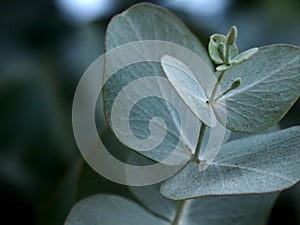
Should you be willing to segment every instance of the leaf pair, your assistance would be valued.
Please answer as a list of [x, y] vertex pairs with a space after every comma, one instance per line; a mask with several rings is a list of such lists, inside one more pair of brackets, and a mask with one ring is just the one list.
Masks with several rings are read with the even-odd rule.
[[[139, 95], [141, 90], [159, 89], [161, 93], [170, 92], [178, 107], [184, 110], [183, 118], [179, 116], [173, 104], [166, 103], [163, 99], [153, 96], [148, 97], [135, 103], [128, 117], [122, 114], [123, 107], [117, 111], [120, 121], [129, 122], [130, 127], [135, 136], [143, 140], [151, 135], [151, 118], [160, 116], [165, 121], [166, 135], [163, 140], [154, 150], [149, 152], [141, 151], [141, 154], [158, 162], [164, 159], [174, 151], [174, 147], [180, 146], [181, 150], [179, 157], [190, 157], [196, 145], [194, 138], [198, 136], [199, 132], [200, 121], [212, 127], [219, 122], [232, 131], [247, 133], [256, 133], [272, 126], [280, 120], [299, 97], [300, 93], [300, 49], [294, 46], [286, 45], [276, 45], [260, 48], [258, 52], [245, 62], [228, 70], [221, 81], [219, 93], [231, 88], [233, 83], [241, 77], [242, 82], [238, 87], [220, 98], [214, 103], [208, 102], [212, 89], [202, 85], [200, 77], [210, 76], [214, 77], [210, 60], [203, 47], [184, 25], [170, 13], [158, 7], [148, 4], [138, 4], [112, 20], [108, 26], [106, 38], [106, 49], [110, 50], [127, 43], [150, 40], [160, 40], [175, 43], [191, 50], [202, 59], [198, 62], [202, 69], [196, 73], [191, 71], [188, 66], [172, 56], [172, 50], [161, 56], [161, 63], [147, 61], [134, 64], [120, 70], [111, 77], [104, 87], [103, 94], [105, 112], [108, 123], [112, 125], [111, 116], [113, 103], [121, 91], [130, 84], [143, 78], [156, 78], [160, 80], [166, 76], [174, 88], [164, 87], [158, 82], [153, 82], [153, 87], [142, 84], [137, 89], [131, 88], [133, 94]], [[181, 171], [162, 185], [162, 192], [167, 198], [178, 199], [194, 198], [199, 196], [256, 193], [260, 193], [281, 190], [290, 186], [297, 182], [300, 176], [299, 166], [300, 128], [296, 127], [266, 135], [260, 135], [253, 138], [242, 139], [226, 144], [221, 148], [221, 152], [207, 170], [199, 172], [197, 164], [190, 163]], [[132, 102], [134, 98], [128, 98], [124, 95], [124, 106]], [[137, 53], [142, 55], [154, 49], [142, 49]], [[233, 60], [237, 51], [233, 48], [231, 55]], [[182, 124], [189, 129], [181, 133]], [[132, 145], [124, 140], [123, 144], [130, 146]], [[104, 70], [104, 81], [108, 75]], [[126, 59], [119, 57], [119, 63]]]
[[218, 71], [223, 71], [227, 70], [244, 62], [253, 56], [258, 50], [258, 48], [253, 48], [243, 52], [239, 54], [238, 48], [235, 42], [237, 37], [237, 29], [234, 25], [226, 36], [221, 34], [215, 34], [210, 37], [210, 41], [208, 46], [208, 50], [211, 58], [217, 65], [220, 65], [215, 69]]
[[[201, 87], [200, 85], [193, 75], [190, 69], [182, 62], [173, 57], [167, 55], [162, 57], [161, 61], [161, 65], [164, 72], [173, 87], [184, 102], [198, 119], [210, 127], [216, 126], [216, 118], [212, 108], [209, 102], [209, 93], [204, 92], [205, 88]], [[208, 67], [203, 61], [199, 61], [201, 71], [198, 72], [202, 74], [203, 79], [207, 77], [214, 77], [214, 75]]]
[[[255, 133], [266, 129], [272, 126], [280, 120], [299, 97], [300, 93], [300, 48], [287, 45], [275, 45], [261, 48], [252, 58], [240, 65], [227, 71], [220, 85], [222, 90], [232, 89], [229, 93], [223, 96], [221, 101], [211, 103], [214, 114], [210, 109], [208, 102], [209, 97], [204, 95], [203, 89], [193, 76], [197, 76], [197, 74], [193, 75], [183, 63], [172, 57], [166, 56], [162, 58], [162, 66], [166, 76], [183, 100], [197, 117], [199, 119], [209, 126], [213, 126], [215, 123], [214, 119], [215, 117], [227, 128], [236, 132], [251, 133]], [[233, 89], [232, 84], [240, 78], [242, 81], [238, 88]], [[205, 74], [199, 76], [213, 76], [213, 73], [209, 74], [209, 70], [205, 70]], [[195, 99], [191, 104], [190, 99]]]
[[291, 186], [298, 182], [300, 177], [300, 126], [287, 129], [270, 133], [245, 138], [229, 142], [223, 145], [219, 153], [215, 159], [206, 170], [199, 172], [199, 165], [194, 162], [190, 162], [178, 173], [162, 184], [161, 193], [172, 200], [187, 199], [204, 196], [217, 195], [227, 195], [257, 193], [264, 193], [282, 190]]

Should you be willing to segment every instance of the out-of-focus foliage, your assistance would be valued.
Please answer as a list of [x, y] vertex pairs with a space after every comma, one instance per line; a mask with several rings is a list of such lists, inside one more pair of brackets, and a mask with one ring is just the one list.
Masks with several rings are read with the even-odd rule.
[[[110, 182], [96, 174], [90, 167], [83, 162], [75, 143], [72, 133], [71, 114], [72, 99], [77, 84], [86, 67], [103, 52], [104, 31], [108, 21], [112, 16], [137, 1], [127, 1], [115, 0], [111, 14], [88, 24], [70, 23], [54, 1], [48, 0], [38, 1], [28, 0], [4, 1], [0, 2], [0, 125], [0, 195], [3, 221], [9, 221], [9, 224], [62, 224], [72, 205], [80, 199], [95, 193], [116, 193], [131, 198], [132, 197], [125, 187]], [[300, 14], [299, 16], [300, 4], [298, 0], [254, 1], [243, 1], [231, 0], [224, 11], [212, 19], [199, 14], [193, 14], [172, 6], [169, 7], [188, 24], [204, 43], [208, 43], [209, 35], [213, 33], [225, 33], [233, 23], [239, 27], [240, 36], [237, 42], [242, 50], [252, 47], [276, 43], [285, 43], [300, 45]], [[295, 225], [300, 223], [300, 192], [299, 185], [282, 194], [275, 206], [271, 219], [271, 224], [288, 224]], [[300, 103], [297, 103], [280, 125], [284, 127], [299, 124]], [[107, 145], [114, 145], [114, 155], [124, 159], [119, 150], [120, 145], [116, 144], [115, 138], [108, 132], [104, 134]], [[155, 3], [168, 7], [168, 1], [156, 1]]]

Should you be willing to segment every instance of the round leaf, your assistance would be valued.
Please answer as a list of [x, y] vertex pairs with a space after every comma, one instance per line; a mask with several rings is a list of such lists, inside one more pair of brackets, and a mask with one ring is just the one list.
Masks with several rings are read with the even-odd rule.
[[81, 201], [74, 206], [66, 220], [65, 225], [88, 225], [86, 224], [95, 225], [139, 225], [143, 224], [148, 225], [168, 225], [169, 223], [152, 215], [135, 203], [126, 199], [122, 197], [111, 195], [97, 195], [85, 199]]
[[[225, 75], [221, 83], [222, 90], [227, 90], [235, 79], [239, 77], [243, 80], [240, 87], [230, 92], [221, 98], [223, 101], [218, 101], [213, 107], [218, 120], [225, 125], [229, 129], [237, 132], [250, 133], [255, 133], [266, 129], [272, 126], [281, 119], [300, 96], [300, 48], [288, 45], [275, 45], [261, 48], [255, 55], [245, 62], [229, 70]], [[224, 115], [226, 115], [226, 121], [223, 121]]]
[[[197, 144], [190, 140], [196, 139], [199, 131], [200, 124], [176, 94], [174, 90], [166, 89], [161, 81], [156, 81], [150, 85], [145, 83], [140, 85], [138, 89], [131, 88], [131, 96], [135, 97], [147, 91], [153, 91], [154, 87], [159, 90], [160, 96], [155, 93], [142, 99], [134, 104], [133, 99], [128, 98], [124, 95], [120, 102], [124, 104], [124, 108], [116, 108], [117, 116], [119, 120], [118, 124], [129, 120], [130, 129], [136, 138], [135, 140], [145, 140], [149, 137], [156, 136], [158, 141], [156, 146], [150, 151], [141, 151], [140, 153], [156, 161], [161, 161], [170, 155], [174, 150], [176, 146], [180, 146], [181, 150], [181, 158], [190, 158], [189, 148], [191, 149]], [[157, 6], [146, 3], [142, 3], [131, 7], [123, 13], [116, 16], [112, 19], [107, 28], [105, 48], [108, 51], [122, 45], [139, 41], [156, 40], [174, 43], [191, 50], [203, 59], [207, 64], [211, 66], [210, 60], [205, 50], [197, 39], [179, 19], [169, 12]], [[117, 96], [121, 97], [120, 92], [128, 85], [133, 82], [142, 78], [157, 77], [163, 78], [164, 75], [159, 62], [144, 61], [127, 66], [115, 73], [106, 83], [103, 89], [104, 112], [108, 123], [112, 126], [112, 106]], [[104, 80], [108, 80], [108, 65], [113, 64], [114, 60], [119, 60], [118, 63], [126, 61], [128, 57], [125, 52], [123, 56], [118, 56], [113, 59], [106, 58], [106, 67], [104, 73]], [[181, 118], [173, 104], [160, 97], [164, 95], [171, 96], [178, 105], [183, 105], [178, 107], [186, 111], [185, 116]], [[153, 52], [153, 47], [145, 48], [142, 47], [136, 54], [146, 55], [150, 52]], [[187, 137], [180, 138], [182, 125], [188, 127], [192, 127], [190, 133], [183, 133]], [[126, 106], [132, 103], [134, 105], [130, 111], [129, 118], [123, 113]], [[135, 143], [126, 138], [121, 142], [125, 145], [132, 148]], [[160, 118], [164, 121], [164, 125], [158, 120], [151, 120], [156, 117]], [[124, 136], [128, 135], [128, 132], [123, 132]], [[165, 133], [159, 129], [166, 129]], [[151, 130], [153, 124], [155, 129]], [[122, 133], [122, 128], [118, 130]], [[139, 148], [133, 148], [139, 151]]]
[[[198, 119], [210, 127], [216, 126], [216, 119], [213, 111], [211, 107], [208, 103], [208, 98], [204, 90], [200, 85], [193, 75], [189, 68], [182, 62], [173, 57], [167, 55], [161, 58], [161, 65], [163, 69], [166, 76], [177, 93]], [[201, 73], [201, 77], [213, 77], [214, 75], [204, 62], [202, 62], [200, 74]], [[201, 63], [201, 61], [198, 62]]]
[[194, 198], [202, 196], [219, 195], [230, 195], [256, 193], [262, 193], [278, 191], [285, 189], [297, 183], [300, 179], [300, 169], [299, 165], [300, 159], [300, 126], [291, 128], [267, 134], [258, 135], [229, 142], [223, 146], [214, 161], [203, 171], [199, 171], [199, 164], [191, 161], [187, 166], [178, 173], [163, 183], [161, 193], [168, 198], [176, 200]]

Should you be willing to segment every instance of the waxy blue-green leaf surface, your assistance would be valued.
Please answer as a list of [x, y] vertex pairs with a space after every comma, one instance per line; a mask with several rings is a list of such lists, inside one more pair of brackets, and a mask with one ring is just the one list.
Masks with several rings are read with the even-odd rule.
[[231, 195], [255, 193], [263, 193], [283, 190], [293, 185], [299, 181], [300, 177], [300, 126], [296, 126], [291, 128], [267, 134], [258, 135], [229, 142], [223, 146], [214, 161], [203, 171], [199, 171], [199, 164], [195, 162], [191, 162], [184, 168], [174, 176], [164, 182], [161, 188], [161, 193], [168, 198], [176, 200], [193, 198], [202, 196], [219, 195]]
[[[177, 59], [170, 56], [166, 55], [161, 58], [161, 65], [166, 76], [178, 94], [194, 114], [197, 118], [210, 127], [214, 127], [216, 124], [216, 119], [212, 107], [208, 103], [209, 98], [205, 92], [205, 89], [201, 87], [192, 72], [184, 63]], [[205, 63], [205, 62], [199, 60], [201, 71], [198, 71], [202, 77], [214, 77], [214, 75]]]
[[[179, 225], [197, 225], [201, 224], [210, 225], [217, 225], [221, 224], [226, 225], [265, 225], [268, 219], [269, 213], [279, 193], [270, 193], [272, 194], [252, 195], [230, 196], [223, 196], [205, 197], [197, 199], [187, 200], [183, 204], [183, 212], [179, 220]], [[130, 188], [134, 194], [144, 206], [160, 216], [169, 220], [171, 225], [174, 220], [177, 211], [180, 204], [180, 202], [169, 200], [162, 197], [159, 192], [160, 184], [143, 187], [130, 187]]]
[[[214, 110], [219, 121], [225, 125], [229, 129], [237, 132], [250, 133], [255, 133], [266, 129], [272, 126], [281, 119], [300, 96], [300, 48], [288, 45], [275, 45], [261, 48], [255, 55], [245, 62], [229, 70], [226, 73], [221, 83], [222, 90], [227, 90], [235, 78], [242, 78], [242, 83], [240, 87], [230, 92], [223, 97], [221, 102], [217, 101], [214, 106]], [[226, 121], [223, 120], [225, 113], [226, 115]]]
[[[208, 50], [211, 58], [216, 64], [222, 64], [226, 63], [225, 60], [226, 44], [227, 38], [225, 35], [219, 34], [215, 34], [210, 37], [210, 41], [208, 46]], [[229, 55], [230, 56], [229, 59], [234, 57], [238, 55], [238, 48], [236, 44], [234, 42], [234, 44], [230, 46]]]
[[[182, 212], [177, 225], [197, 225], [201, 224], [210, 225], [217, 225], [221, 224], [228, 225], [251, 225], [255, 222], [255, 225], [265, 225], [271, 208], [278, 194], [273, 192], [273, 194], [259, 195], [230, 196], [220, 197], [207, 197], [195, 200], [191, 200], [185, 201]], [[142, 225], [174, 225], [174, 218], [166, 218], [162, 215], [156, 214], [148, 210], [150, 205], [154, 206], [158, 206], [163, 202], [172, 200], [164, 200], [159, 194], [158, 186], [150, 187], [152, 189], [151, 193], [157, 193], [152, 202], [147, 202], [143, 207], [132, 201], [119, 196], [103, 194], [89, 197], [77, 203], [72, 209], [66, 220], [65, 225]], [[175, 215], [179, 204], [175, 203], [170, 205], [169, 211]], [[145, 204], [143, 196], [140, 201]], [[147, 187], [145, 191], [150, 190]]]
[[[133, 225], [174, 225], [174, 219], [180, 203], [163, 198], [159, 193], [159, 185], [152, 185], [147, 187], [134, 187], [131, 189], [141, 204], [141, 205], [120, 196], [103, 194], [89, 197], [78, 202], [72, 209], [66, 220], [65, 225]], [[182, 210], [179, 216], [177, 225], [197, 225], [201, 224], [210, 225], [217, 225], [221, 224], [226, 225], [265, 225], [271, 208], [279, 193], [271, 193], [273, 194], [233, 196], [211, 197], [206, 197], [199, 199], [185, 201], [181, 203]]]
[[[201, 224], [210, 225], [217, 225], [221, 224], [228, 225], [250, 225], [254, 224], [259, 225], [265, 225], [272, 206], [279, 193], [275, 193], [259, 195], [226, 196], [203, 197], [198, 199], [186, 200], [183, 202], [174, 201], [164, 198], [160, 193], [160, 184], [155, 184], [155, 185], [136, 187], [129, 187], [129, 188], [142, 205], [152, 213], [173, 223], [179, 207], [183, 207], [182, 213], [179, 219], [179, 225], [197, 225]], [[139, 164], [147, 162], [148, 160], [140, 158], [132, 157], [129, 163]]]
[[66, 220], [65, 225], [142, 225], [168, 225], [170, 224], [163, 220], [152, 215], [140, 206], [133, 202], [122, 197], [117, 196], [113, 195], [102, 194], [89, 197], [81, 201], [74, 206], [71, 211]]
[[[183, 205], [183, 213], [180, 218], [179, 225], [197, 225], [201, 224], [210, 225], [217, 225], [221, 224], [226, 225], [265, 225], [268, 219], [269, 213], [279, 193], [270, 193], [272, 194], [254, 195], [230, 196], [223, 196], [205, 197], [197, 199], [187, 200], [186, 199]], [[159, 193], [159, 186], [158, 184], [145, 187], [131, 187], [131, 189], [145, 207], [150, 209], [162, 217], [166, 217], [170, 222], [174, 220], [178, 208], [180, 203], [176, 201], [169, 200], [162, 197]]]
[[[211, 63], [206, 51], [198, 40], [180, 20], [168, 11], [152, 4], [142, 3], [133, 6], [121, 14], [114, 17], [109, 24], [107, 30], [105, 47], [107, 52], [108, 51], [121, 45], [138, 41], [155, 40], [170, 42], [180, 45], [194, 52], [206, 62], [211, 68]], [[165, 123], [167, 127], [165, 137], [163, 141], [151, 151], [141, 151], [142, 154], [156, 161], [160, 161], [164, 159], [172, 153], [177, 145], [180, 147], [181, 157], [190, 158], [190, 151], [185, 146], [191, 149], [197, 144], [189, 141], [198, 135], [200, 123], [187, 108], [176, 93], [165, 89], [161, 83], [156, 83], [152, 85], [144, 83], [144, 86], [139, 86], [139, 89], [134, 89], [137, 95], [142, 93], [141, 91], [153, 89], [153, 86], [160, 88], [161, 92], [168, 91], [167, 95], [171, 95], [175, 102], [182, 104], [182, 108], [187, 111], [184, 118], [180, 118], [174, 106], [160, 97], [150, 96], [144, 98], [135, 104], [131, 110], [129, 117], [130, 129], [136, 137], [142, 140], [148, 138], [151, 134], [149, 127], [149, 121], [155, 117], [160, 117]], [[111, 117], [112, 105], [117, 96], [124, 87], [140, 78], [155, 76], [166, 79], [159, 62], [140, 62], [128, 66], [120, 70], [111, 77], [105, 85], [103, 89], [104, 109], [108, 123], [112, 125]], [[186, 137], [179, 141], [182, 123], [189, 127], [194, 127], [190, 133], [185, 133]], [[128, 117], [122, 113], [122, 109], [120, 107], [117, 111], [117, 116], [120, 121], [127, 121]], [[147, 55], [147, 50], [151, 51], [154, 49], [147, 49], [143, 48], [136, 54], [143, 54]], [[125, 99], [124, 104], [132, 102], [132, 99]], [[107, 79], [107, 74], [105, 69], [104, 74], [104, 80]], [[126, 139], [123, 144], [127, 145], [136, 143], [126, 143]], [[123, 60], [120, 56], [119, 63]], [[105, 62], [109, 64], [109, 59]], [[122, 128], [118, 130], [122, 133]], [[124, 136], [129, 134], [124, 132]], [[163, 56], [162, 54], [159, 59]]]

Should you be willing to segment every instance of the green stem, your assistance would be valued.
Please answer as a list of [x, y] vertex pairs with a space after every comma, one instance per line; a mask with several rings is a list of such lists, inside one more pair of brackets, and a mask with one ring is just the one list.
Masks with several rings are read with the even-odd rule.
[[226, 70], [222, 71], [218, 78], [213, 90], [209, 100], [209, 103], [212, 103], [216, 95], [218, 88], [219, 85], [226, 71], [224, 71]]
[[[201, 148], [202, 142], [204, 136], [206, 125], [203, 123], [202, 123], [199, 135], [198, 141], [196, 147], [195, 153], [192, 158], [191, 160], [198, 162], [199, 160], [199, 156]], [[211, 95], [209, 101], [209, 103], [212, 103], [212, 100], [213, 102], [216, 95], [218, 88], [219, 85], [226, 71], [222, 71], [218, 78]]]
[[195, 154], [194, 154], [192, 159], [193, 161], [197, 161], [198, 163], [199, 159], [199, 156], [200, 152], [203, 139], [206, 127], [207, 126], [203, 123], [202, 123], [199, 135], [198, 141], [196, 147]]
[[232, 90], [234, 89], [232, 88], [230, 88], [224, 92], [214, 99], [214, 102], [217, 102], [219, 99]]
[[180, 219], [184, 210], [185, 204], [186, 204], [186, 200], [182, 200], [181, 202], [180, 200], [180, 203], [177, 209], [176, 214], [174, 220], [171, 225], [179, 225]]
[[227, 65], [229, 62], [229, 58], [230, 44], [229, 46], [227, 41], [226, 45], [226, 49], [225, 62]]

